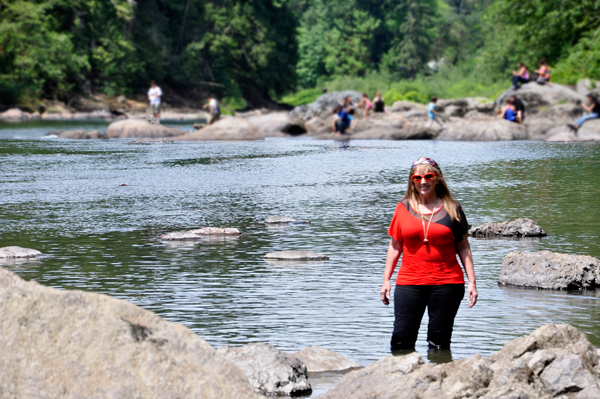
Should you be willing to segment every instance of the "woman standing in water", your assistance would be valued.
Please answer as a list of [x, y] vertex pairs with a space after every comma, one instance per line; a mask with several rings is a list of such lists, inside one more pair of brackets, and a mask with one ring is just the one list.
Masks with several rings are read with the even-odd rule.
[[470, 307], [474, 307], [478, 296], [471, 250], [467, 239], [468, 223], [460, 205], [452, 197], [438, 164], [430, 158], [421, 157], [412, 164], [406, 196], [397, 206], [389, 230], [391, 240], [388, 249], [383, 285], [380, 292], [382, 301], [386, 305], [390, 303], [391, 277], [402, 253], [402, 262], [398, 273], [394, 295], [395, 322], [391, 342], [392, 349], [414, 349], [423, 313], [428, 309], [429, 320], [427, 340], [431, 349], [449, 349], [451, 341], [454, 320], [465, 292], [463, 272], [457, 260], [458, 255], [466, 272], [469, 281], [467, 292]]

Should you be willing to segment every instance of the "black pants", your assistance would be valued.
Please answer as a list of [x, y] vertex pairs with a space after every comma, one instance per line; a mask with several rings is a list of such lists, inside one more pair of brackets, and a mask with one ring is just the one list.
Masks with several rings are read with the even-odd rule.
[[450, 345], [454, 321], [457, 311], [464, 296], [464, 284], [450, 284], [446, 285], [411, 285], [405, 286], [397, 285], [394, 294], [395, 321], [391, 344], [392, 349], [410, 349], [414, 348], [422, 318], [426, 308], [428, 309], [429, 321], [427, 339], [431, 348], [448, 349]]
[[513, 77], [513, 81], [512, 83], [514, 87], [518, 87], [520, 86], [519, 83], [528, 83], [529, 81], [530, 80], [517, 75], [514, 75]]

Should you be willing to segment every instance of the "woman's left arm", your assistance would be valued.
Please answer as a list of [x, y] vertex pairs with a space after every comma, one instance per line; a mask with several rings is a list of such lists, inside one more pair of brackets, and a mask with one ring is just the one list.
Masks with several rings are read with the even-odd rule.
[[469, 307], [471, 308], [476, 304], [478, 296], [476, 285], [476, 280], [472, 255], [470, 245], [468, 241], [468, 235], [464, 234], [462, 242], [457, 243], [457, 251], [462, 263], [468, 278], [469, 282], [467, 292], [467, 297], [469, 301]]

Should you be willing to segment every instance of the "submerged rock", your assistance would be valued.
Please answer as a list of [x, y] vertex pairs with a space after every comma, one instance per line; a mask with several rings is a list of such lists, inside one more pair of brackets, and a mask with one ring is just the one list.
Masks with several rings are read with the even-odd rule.
[[344, 371], [361, 368], [359, 364], [336, 352], [317, 346], [312, 346], [292, 354], [305, 364], [309, 373], [336, 371]]
[[167, 127], [159, 124], [149, 123], [148, 121], [139, 119], [128, 119], [111, 123], [108, 127], [105, 133], [105, 138], [150, 138], [173, 137], [182, 135], [184, 133], [180, 130]]
[[53, 131], [46, 134], [45, 137], [51, 138], [70, 139], [102, 139], [106, 137], [98, 130], [87, 131], [83, 129], [77, 129], [79, 130], [57, 131]]
[[600, 260], [590, 256], [561, 254], [548, 251], [542, 251], [534, 253], [526, 253], [515, 251], [508, 254], [503, 261], [498, 284], [549, 289], [575, 289], [600, 287]]
[[547, 235], [545, 231], [534, 221], [528, 218], [521, 218], [511, 221], [496, 223], [489, 222], [479, 226], [470, 228], [468, 232], [469, 236], [480, 237], [492, 237], [496, 236], [511, 237], [543, 237]]
[[173, 232], [162, 235], [157, 238], [160, 240], [195, 240], [210, 237], [235, 237], [241, 235], [240, 231], [236, 228], [225, 228], [207, 227], [209, 228], [204, 228], [185, 231]]
[[289, 224], [310, 224], [310, 221], [306, 220], [299, 220], [295, 219], [285, 216], [276, 216], [270, 215], [265, 219], [265, 223], [268, 224], [276, 225]]
[[242, 370], [256, 391], [266, 395], [294, 395], [309, 394], [312, 390], [307, 378], [307, 369], [303, 362], [296, 357], [285, 353], [266, 343], [251, 343], [239, 348], [227, 346], [219, 348], [217, 352], [225, 357]]
[[263, 140], [266, 136], [259, 131], [249, 122], [243, 118], [235, 117], [224, 117], [213, 124], [191, 132], [186, 133], [177, 137], [175, 141], [201, 141], [224, 140]]
[[445, 399], [466, 398], [496, 399], [517, 398], [551, 398], [570, 393], [570, 398], [600, 397], [600, 376], [595, 370], [599, 362], [598, 354], [585, 335], [570, 325], [548, 324], [536, 330], [528, 336], [509, 341], [501, 350], [487, 359], [478, 355], [444, 364], [425, 364], [419, 354], [415, 353], [399, 357], [389, 356], [363, 369], [349, 373], [331, 387], [320, 399], [358, 399], [427, 398]]
[[104, 295], [79, 291], [60, 290], [43, 286], [35, 282], [26, 282], [11, 272], [0, 268], [0, 354], [0, 396], [15, 398], [119, 398], [126, 399], [143, 398], [152, 399], [175, 398], [237, 399], [258, 398], [242, 372], [213, 349], [209, 344], [186, 327], [166, 321], [155, 314], [127, 302]]
[[323, 254], [318, 253], [310, 251], [285, 250], [287, 251], [281, 251], [270, 253], [264, 256], [265, 259], [270, 260], [291, 260], [295, 261], [300, 260], [327, 260], [330, 258]]
[[33, 249], [24, 248], [17, 246], [9, 246], [0, 248], [0, 259], [26, 258], [33, 258], [38, 257], [43, 255], [41, 252]]

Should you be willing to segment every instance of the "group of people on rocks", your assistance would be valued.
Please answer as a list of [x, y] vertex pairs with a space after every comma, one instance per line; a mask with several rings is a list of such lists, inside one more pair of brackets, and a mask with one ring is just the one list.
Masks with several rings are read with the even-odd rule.
[[519, 62], [519, 69], [512, 72], [512, 90], [518, 90], [522, 84], [527, 83], [534, 81], [541, 85], [549, 84], [551, 76], [551, 71], [545, 60], [539, 60], [539, 68], [530, 74], [528, 67], [523, 62]]
[[525, 108], [523, 102], [519, 98], [513, 95], [506, 100], [505, 104], [499, 113], [499, 117], [515, 123], [521, 124], [524, 122], [525, 114]]
[[[159, 123], [160, 122], [161, 100], [163, 93], [161, 89], [153, 79], [150, 83], [150, 88], [147, 94], [154, 120]], [[214, 95], [210, 94], [207, 97], [208, 103], [203, 106], [203, 109], [208, 109], [209, 117], [207, 124], [210, 125], [218, 121], [221, 114], [221, 110], [216, 98]]]
[[375, 96], [372, 101], [371, 101], [366, 93], [362, 93], [360, 102], [354, 106], [352, 99], [352, 96], [348, 96], [343, 99], [342, 103], [336, 106], [333, 111], [333, 116], [334, 114], [332, 125], [333, 133], [338, 134], [344, 134], [351, 126], [354, 119], [355, 111], [357, 109], [364, 109], [363, 114], [363, 120], [366, 120], [371, 112], [381, 113], [385, 112], [385, 103], [379, 90]]

